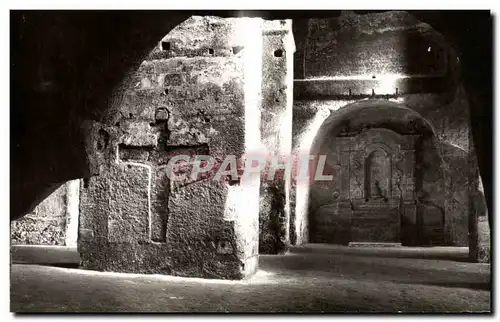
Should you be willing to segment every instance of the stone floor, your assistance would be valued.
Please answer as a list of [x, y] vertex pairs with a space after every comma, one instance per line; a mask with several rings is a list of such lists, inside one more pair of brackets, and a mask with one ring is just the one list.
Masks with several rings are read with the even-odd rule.
[[460, 312], [490, 312], [490, 264], [466, 263], [468, 248], [402, 248], [345, 247], [330, 245], [311, 244], [300, 247], [295, 247], [284, 256], [260, 256], [260, 269], [254, 277], [245, 281], [227, 281], [152, 275], [139, 275], [86, 271], [68, 267], [77, 265], [78, 255], [75, 249], [32, 247], [18, 247], [12, 251], [11, 279], [11, 311], [16, 312], [229, 312]]

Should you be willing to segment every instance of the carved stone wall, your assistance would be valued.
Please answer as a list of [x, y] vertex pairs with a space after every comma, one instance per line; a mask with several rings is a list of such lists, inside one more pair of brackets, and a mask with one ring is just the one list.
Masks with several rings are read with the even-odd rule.
[[[214, 172], [194, 177], [190, 176], [195, 155], [206, 155], [221, 163], [229, 155], [234, 155], [242, 168], [244, 154], [258, 148], [260, 143], [260, 106], [261, 76], [262, 32], [260, 19], [224, 19], [212, 17], [191, 17], [164, 37], [136, 70], [132, 72], [111, 100], [112, 111], [102, 123], [95, 122], [90, 125], [95, 134], [94, 141], [88, 141], [87, 148], [91, 151], [97, 175], [86, 180], [82, 185], [78, 250], [81, 255], [83, 268], [111, 271], [170, 274], [174, 275], [238, 279], [252, 274], [256, 270], [258, 258], [259, 179], [242, 181], [231, 176], [224, 176], [218, 181], [213, 176]], [[178, 155], [189, 155], [189, 161], [177, 161], [171, 169], [167, 167], [169, 160]], [[179, 179], [174, 180], [166, 175], [170, 171]]]
[[261, 132], [263, 148], [262, 152], [267, 161], [267, 171], [262, 171], [260, 193], [259, 236], [259, 253], [274, 254], [284, 252], [290, 243], [289, 231], [290, 221], [290, 176], [285, 176], [283, 170], [278, 168], [274, 173], [274, 180], [268, 180], [268, 171], [275, 171], [271, 167], [272, 157], [280, 164], [286, 164], [291, 152], [292, 113], [293, 97], [293, 56], [295, 49], [291, 27], [291, 20], [282, 20], [280, 21], [264, 21], [263, 28], [262, 73], [262, 107]]

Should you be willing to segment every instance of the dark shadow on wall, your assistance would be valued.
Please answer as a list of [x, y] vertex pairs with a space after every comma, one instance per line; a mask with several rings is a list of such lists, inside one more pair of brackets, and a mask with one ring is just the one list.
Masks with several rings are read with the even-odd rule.
[[10, 184], [11, 198], [11, 220], [21, 217], [66, 181], [89, 176], [87, 155], [84, 146], [85, 133], [81, 127], [84, 120], [102, 120], [108, 110], [108, 99], [130, 69], [139, 66], [141, 60], [162, 37], [191, 14], [184, 12], [171, 13], [148, 11], [11, 11], [10, 17], [11, 61], [10, 79], [11, 115], [10, 123], [11, 133], [10, 151], [11, 159], [11, 180]]
[[[286, 232], [282, 231], [283, 227], [287, 227], [282, 222], [284, 215], [286, 199], [282, 182], [271, 182], [271, 184], [266, 185], [267, 193], [274, 197], [270, 198], [261, 198], [260, 202], [261, 214], [259, 217], [259, 254], [278, 254], [283, 252], [287, 245], [284, 244], [282, 236], [285, 236]], [[265, 212], [261, 212], [264, 208]]]

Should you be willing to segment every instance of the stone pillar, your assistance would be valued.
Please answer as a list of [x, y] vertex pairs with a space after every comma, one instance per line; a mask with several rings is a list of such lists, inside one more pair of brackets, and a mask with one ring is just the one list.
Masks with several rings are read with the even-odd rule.
[[66, 234], [65, 245], [71, 247], [77, 247], [78, 229], [79, 208], [80, 190], [79, 192], [80, 184], [80, 179], [76, 179], [66, 183]]
[[[478, 215], [475, 207], [474, 202], [477, 197], [478, 175], [477, 170], [474, 166], [474, 158], [472, 154], [473, 150], [472, 146], [470, 150], [469, 163], [470, 167], [469, 174], [469, 200], [468, 223], [468, 230], [469, 228], [468, 237], [469, 255], [469, 259], [474, 262], [478, 261], [479, 249], [478, 219]], [[471, 136], [468, 138], [471, 139]]]
[[469, 161], [470, 168], [469, 175], [469, 212], [468, 216], [469, 230], [469, 257], [470, 261], [475, 262], [486, 263], [490, 262], [490, 228], [488, 224], [488, 213], [478, 167], [474, 141], [473, 140], [472, 133], [469, 129], [469, 148], [470, 146]]
[[[258, 263], [258, 240], [259, 178], [248, 180], [226, 176], [217, 181], [211, 172], [204, 176], [190, 176], [196, 155], [209, 156], [216, 164], [233, 155], [236, 160], [245, 160], [245, 154], [256, 149], [260, 143], [261, 44], [262, 40], [261, 19], [201, 17], [194, 16], [173, 29], [144, 60], [138, 69], [126, 78], [122, 90], [116, 93], [112, 100], [114, 114], [108, 116], [106, 124], [94, 123], [94, 140], [89, 147], [93, 152], [93, 160], [101, 160], [99, 174], [84, 182], [81, 193], [78, 249], [81, 255], [82, 268], [122, 272], [155, 273], [208, 278], [241, 279], [254, 273]], [[188, 160], [169, 163], [176, 155], [187, 155]]]
[[490, 227], [488, 217], [489, 216], [485, 198], [484, 193], [482, 189], [482, 184], [480, 184], [481, 188], [479, 189], [477, 198], [476, 199], [476, 209], [478, 221], [478, 244], [477, 261], [481, 263], [491, 263], [491, 246]]
[[[292, 136], [293, 75], [293, 55], [295, 51], [295, 46], [292, 31], [291, 20], [277, 20], [273, 21], [265, 21], [263, 27], [262, 76], [262, 109], [261, 128], [263, 149], [267, 160], [267, 165], [269, 170], [278, 163], [282, 165], [291, 162]], [[267, 176], [267, 172], [263, 172], [261, 179], [260, 194], [259, 236], [259, 253], [275, 254], [284, 252], [290, 243], [290, 200], [291, 176], [282, 169], [276, 171], [272, 181]]]
[[470, 212], [471, 193], [470, 190], [472, 183], [471, 170], [472, 172], [469, 155], [468, 141], [463, 144], [463, 148], [458, 148], [450, 144], [445, 143], [442, 150], [444, 183], [445, 193], [445, 213], [444, 232], [445, 244], [452, 246], [467, 246], [470, 242], [470, 233], [473, 228], [468, 220]]

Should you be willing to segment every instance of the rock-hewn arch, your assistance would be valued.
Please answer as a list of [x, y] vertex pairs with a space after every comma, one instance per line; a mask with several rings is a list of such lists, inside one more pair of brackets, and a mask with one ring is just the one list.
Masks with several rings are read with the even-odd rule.
[[[437, 186], [442, 185], [437, 190], [443, 190], [444, 166], [443, 159], [441, 155], [441, 146], [438, 142], [432, 125], [418, 113], [400, 104], [384, 100], [365, 100], [345, 105], [337, 110], [333, 111], [326, 117], [318, 129], [309, 149], [302, 146], [302, 151], [308, 150], [311, 155], [317, 156], [327, 154], [335, 153], [335, 148], [332, 144], [332, 139], [340, 135], [354, 135], [370, 129], [377, 129], [382, 128], [397, 135], [403, 135], [418, 136], [415, 142], [417, 151], [416, 157], [420, 167], [415, 169], [416, 175], [419, 179], [415, 183], [416, 189], [422, 193], [416, 193], [415, 199], [419, 202], [418, 208], [428, 205], [436, 215], [440, 215], [445, 203], [443, 195], [436, 199], [432, 189], [431, 183]], [[303, 236], [303, 240], [314, 241], [314, 228], [311, 218], [317, 210], [328, 211], [328, 203], [323, 200], [329, 196], [311, 195], [312, 190], [316, 193], [315, 187], [328, 187], [328, 183], [312, 181], [311, 185], [298, 183], [296, 189], [297, 206], [296, 215], [302, 218], [304, 226], [310, 224], [309, 236]], [[339, 162], [332, 159], [333, 165], [327, 157], [324, 174], [333, 174], [338, 188], [341, 180], [339, 173], [335, 168], [344, 169], [349, 169], [349, 164], [344, 160]], [[314, 160], [309, 163], [310, 177], [313, 178], [317, 164]], [[330, 188], [326, 188], [327, 194], [331, 193]], [[364, 151], [362, 157], [366, 157], [367, 151]], [[334, 241], [344, 240], [342, 236]], [[413, 240], [419, 236], [412, 236]]]

